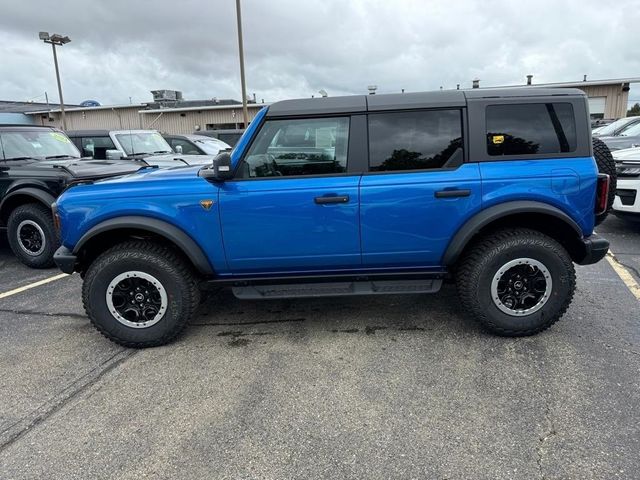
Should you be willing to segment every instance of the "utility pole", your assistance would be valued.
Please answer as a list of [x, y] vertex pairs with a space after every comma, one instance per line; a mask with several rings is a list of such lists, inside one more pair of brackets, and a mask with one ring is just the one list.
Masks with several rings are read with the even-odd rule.
[[65, 110], [63, 97], [60, 77], [56, 49], [56, 45], [63, 46], [71, 41], [69, 37], [56, 34], [50, 36], [48, 32], [39, 32], [39, 38], [43, 41], [52, 45], [53, 56], [58, 90], [61, 113], [61, 119], [63, 130], [67, 129], [65, 114]]
[[242, 96], [243, 112], [244, 128], [248, 127], [249, 120], [248, 116], [247, 101], [245, 77], [244, 63], [243, 40], [242, 30], [241, 9], [240, 0], [236, 0], [237, 25], [238, 35], [239, 55]]

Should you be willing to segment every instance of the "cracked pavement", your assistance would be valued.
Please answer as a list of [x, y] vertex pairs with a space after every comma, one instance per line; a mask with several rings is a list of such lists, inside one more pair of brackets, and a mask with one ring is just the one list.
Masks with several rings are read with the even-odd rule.
[[[234, 478], [381, 478], [567, 479], [637, 478], [640, 467], [640, 305], [605, 261], [578, 269], [578, 292], [566, 316], [548, 331], [530, 338], [510, 339], [485, 335], [460, 311], [453, 287], [447, 286], [440, 294], [251, 302], [237, 300], [225, 291], [212, 296], [187, 332], [173, 345], [141, 351], [124, 349], [99, 336], [85, 318], [80, 299], [80, 277], [73, 276], [0, 300], [0, 475], [1, 479], [62, 478]], [[632, 270], [640, 271], [640, 229], [611, 217], [597, 231], [612, 241], [612, 252]], [[16, 264], [4, 241], [0, 241], [0, 293], [55, 274], [56, 270], [33, 271]]]

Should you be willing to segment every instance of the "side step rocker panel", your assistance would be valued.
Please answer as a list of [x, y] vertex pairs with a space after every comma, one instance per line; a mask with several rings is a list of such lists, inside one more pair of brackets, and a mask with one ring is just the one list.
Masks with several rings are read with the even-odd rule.
[[344, 296], [382, 294], [436, 293], [441, 289], [442, 279], [413, 279], [411, 280], [383, 280], [361, 281], [324, 282], [296, 284], [252, 285], [231, 287], [233, 294], [240, 299], [269, 299]]

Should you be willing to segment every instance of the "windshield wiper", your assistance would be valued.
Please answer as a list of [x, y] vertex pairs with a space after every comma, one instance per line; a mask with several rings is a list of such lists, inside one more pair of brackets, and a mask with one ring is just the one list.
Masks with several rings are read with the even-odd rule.
[[11, 161], [16, 160], [14, 161], [25, 160], [36, 160], [36, 161], [41, 160], [35, 157], [25, 156], [21, 157], [17, 157], [7, 158], [3, 159], [6, 161]]
[[45, 159], [49, 159], [66, 158], [80, 158], [69, 155], [63, 154], [65, 155], [58, 155], [46, 156]]
[[155, 154], [159, 154], [172, 153], [174, 152], [170, 151], [163, 150], [161, 151], [156, 151], [152, 152]]

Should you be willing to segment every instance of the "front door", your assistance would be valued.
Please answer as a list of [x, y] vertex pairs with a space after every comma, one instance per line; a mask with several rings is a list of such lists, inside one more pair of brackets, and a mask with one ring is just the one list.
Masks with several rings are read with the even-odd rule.
[[276, 272], [305, 272], [335, 270], [360, 266], [359, 207], [358, 186], [360, 175], [347, 173], [347, 157], [350, 119], [346, 116], [331, 118], [267, 120], [261, 128], [237, 170], [235, 179], [222, 184], [219, 193], [219, 206], [226, 258], [231, 272], [237, 274]]

